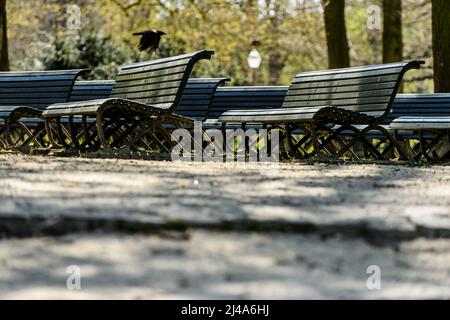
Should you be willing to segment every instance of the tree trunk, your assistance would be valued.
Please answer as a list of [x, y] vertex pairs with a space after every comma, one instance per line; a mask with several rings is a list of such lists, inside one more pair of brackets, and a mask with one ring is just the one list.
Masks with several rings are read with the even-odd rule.
[[346, 31], [345, 18], [345, 0], [322, 0], [324, 9], [324, 18], [327, 42], [329, 68], [338, 68], [350, 66], [349, 48]]
[[435, 92], [450, 92], [450, 0], [432, 0], [432, 23], [433, 45], [434, 69]]
[[8, 43], [7, 34], [7, 27], [6, 4], [6, 0], [0, 0], [0, 71], [8, 71], [9, 69]]
[[270, 19], [270, 25], [269, 32], [272, 38], [271, 43], [270, 51], [268, 59], [269, 85], [278, 85], [286, 61], [285, 57], [282, 53], [282, 48], [280, 42], [281, 34], [280, 25], [284, 18], [284, 12], [285, 8], [281, 5], [281, 1], [275, 1], [273, 7], [274, 15]]
[[402, 0], [383, 0], [383, 15], [384, 19], [383, 24], [383, 63], [388, 63], [402, 61], [403, 57], [403, 49], [402, 26]]
[[269, 85], [279, 85], [283, 69], [285, 66], [285, 61], [284, 57], [279, 53], [281, 52], [272, 51], [272, 52], [269, 57], [268, 65], [269, 73]]

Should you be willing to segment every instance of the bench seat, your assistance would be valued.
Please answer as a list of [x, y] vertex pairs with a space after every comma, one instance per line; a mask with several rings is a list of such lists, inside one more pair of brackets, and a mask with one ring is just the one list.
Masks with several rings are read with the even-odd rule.
[[[313, 121], [322, 121], [323, 116], [326, 112], [328, 115], [339, 114], [345, 114], [347, 111], [350, 116], [352, 115], [352, 111], [345, 108], [338, 108], [326, 106], [319, 106], [315, 107], [280, 108], [272, 109], [238, 110], [224, 112], [218, 121], [224, 123], [238, 122], [242, 123], [247, 122], [265, 123], [269, 124], [280, 123], [293, 123]], [[382, 114], [382, 112], [374, 111], [364, 113], [361, 117], [360, 123], [367, 123], [374, 119]], [[337, 116], [335, 121], [341, 121]], [[344, 118], [341, 122], [347, 122]]]
[[246, 122], [267, 123], [288, 122], [296, 122], [299, 120], [305, 121], [313, 119], [315, 115], [323, 108], [326, 108], [326, 105], [321, 107], [305, 108], [304, 107], [294, 108], [253, 109], [243, 110], [233, 110], [224, 112], [219, 118], [219, 122], [223, 122], [230, 123], [237, 122], [241, 123]]
[[4, 120], [8, 119], [12, 117], [40, 117], [42, 113], [42, 110], [33, 107], [25, 106], [20, 106], [16, 105], [12, 106], [4, 106], [0, 105], [0, 118], [4, 119]]
[[67, 116], [95, 115], [107, 108], [118, 106], [126, 106], [130, 112], [144, 113], [149, 112], [156, 113], [161, 111], [161, 109], [138, 101], [119, 98], [109, 98], [105, 99], [102, 99], [73, 102], [54, 104], [50, 106], [41, 113], [44, 118], [49, 118]]
[[390, 128], [394, 130], [440, 130], [438, 129], [446, 130], [450, 130], [450, 115], [448, 116], [405, 116], [394, 119], [390, 124]]

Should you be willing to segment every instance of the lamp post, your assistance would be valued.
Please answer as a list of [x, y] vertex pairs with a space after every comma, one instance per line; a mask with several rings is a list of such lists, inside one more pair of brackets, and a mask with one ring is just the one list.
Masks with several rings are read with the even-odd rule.
[[253, 83], [254, 87], [257, 83], [257, 72], [261, 64], [262, 59], [260, 54], [256, 49], [252, 49], [249, 54], [248, 57], [248, 64], [251, 69], [252, 69]]

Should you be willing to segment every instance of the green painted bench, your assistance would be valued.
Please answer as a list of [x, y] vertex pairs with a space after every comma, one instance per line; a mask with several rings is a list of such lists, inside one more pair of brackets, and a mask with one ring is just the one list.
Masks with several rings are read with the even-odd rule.
[[[59, 103], [51, 105], [43, 112], [43, 116], [47, 121], [50, 127], [55, 127], [56, 137], [51, 137], [54, 143], [66, 149], [74, 149], [82, 151], [95, 151], [99, 149], [124, 148], [150, 151], [155, 152], [169, 152], [173, 144], [165, 125], [171, 125], [177, 127], [193, 125], [191, 119], [175, 114], [181, 100], [192, 70], [195, 64], [202, 59], [210, 59], [214, 52], [205, 50], [193, 53], [123, 66], [116, 77], [111, 94], [108, 98], [66, 103]], [[68, 116], [67, 124], [60, 119]]]
[[444, 93], [440, 94], [406, 94], [398, 95], [396, 99], [394, 111], [389, 116], [389, 125], [391, 129], [395, 131], [397, 135], [407, 131], [411, 139], [415, 139], [419, 141], [419, 149], [415, 151], [419, 156], [423, 156], [426, 160], [431, 161], [449, 159], [450, 155], [450, 94]]
[[84, 69], [76, 70], [36, 71], [22, 71], [0, 72], [0, 119], [3, 121], [0, 124], [0, 143], [5, 148], [19, 148], [27, 146], [30, 144], [36, 147], [43, 147], [42, 143], [42, 139], [45, 134], [45, 123], [39, 120], [44, 109], [48, 106], [55, 103], [61, 103], [69, 101], [74, 83], [80, 74], [88, 71]]
[[[284, 128], [285, 132], [285, 137], [290, 153], [299, 158], [305, 159], [322, 158], [331, 159], [354, 158], [352, 147], [359, 142], [363, 143], [369, 151], [369, 157], [377, 159], [385, 159], [368, 140], [366, 134], [374, 130], [381, 132], [398, 150], [405, 157], [412, 160], [412, 156], [406, 148], [396, 140], [382, 124], [391, 111], [395, 97], [404, 74], [411, 69], [419, 69], [423, 61], [414, 60], [397, 63], [301, 73], [295, 77], [290, 86], [281, 107], [275, 108], [231, 110], [223, 113], [219, 119], [223, 126], [232, 123], [237, 123], [244, 126], [248, 123], [256, 123]], [[354, 133], [349, 139], [343, 139], [340, 134], [346, 131], [350, 131]], [[308, 134], [298, 137], [293, 133], [300, 131]], [[359, 130], [358, 126], [363, 124], [364, 128]]]

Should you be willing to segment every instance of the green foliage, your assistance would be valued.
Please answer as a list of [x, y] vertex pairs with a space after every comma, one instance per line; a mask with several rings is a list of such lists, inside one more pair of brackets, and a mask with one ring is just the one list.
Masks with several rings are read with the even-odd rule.
[[135, 52], [129, 46], [112, 41], [111, 36], [101, 36], [93, 32], [70, 33], [62, 37], [55, 38], [51, 46], [43, 51], [44, 55], [42, 61], [45, 69], [53, 70], [64, 69], [87, 68], [93, 71], [88, 75], [90, 79], [108, 79], [114, 77], [121, 65], [129, 61], [131, 57], [136, 56]]
[[7, 31], [7, 25], [6, 4], [6, 0], [0, 0], [0, 71], [8, 71], [9, 69], [9, 61]]
[[[261, 42], [257, 47], [262, 57], [261, 67], [258, 71], [257, 84], [289, 84], [293, 76], [302, 71], [324, 69], [328, 67], [326, 37], [324, 28], [323, 9], [319, 0], [216, 0], [212, 1], [196, 0], [85, 0], [69, 1], [41, 0], [8, 0], [9, 28], [11, 67], [15, 69], [30, 70], [54, 68], [83, 67], [93, 68], [92, 78], [113, 78], [119, 65], [129, 62], [140, 61], [204, 49], [216, 50], [216, 54], [212, 60], [199, 63], [194, 70], [194, 76], [225, 76], [232, 79], [231, 85], [252, 85], [252, 72], [247, 65], [247, 57], [252, 47], [253, 39]], [[403, 21], [404, 59], [426, 58], [428, 63], [421, 71], [408, 73], [405, 85], [405, 92], [432, 92], [431, 0], [403, 0]], [[382, 29], [368, 29], [367, 24], [369, 4], [381, 6], [382, 0], [346, 0], [346, 22], [350, 52], [350, 61], [353, 66], [378, 63], [382, 63]], [[140, 38], [131, 36], [133, 32], [145, 30], [150, 28], [160, 29], [166, 32], [156, 56], [150, 57], [145, 53], [139, 53], [136, 48]], [[77, 33], [66, 29], [66, 7], [68, 3], [75, 3], [80, 6], [82, 27]]]

